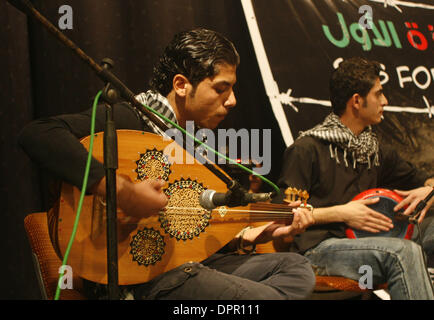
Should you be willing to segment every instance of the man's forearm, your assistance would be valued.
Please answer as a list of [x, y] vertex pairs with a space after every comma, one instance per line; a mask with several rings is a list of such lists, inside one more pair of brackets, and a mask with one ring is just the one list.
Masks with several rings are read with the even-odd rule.
[[318, 208], [314, 208], [313, 215], [315, 222], [315, 224], [324, 224], [338, 222], [344, 222], [344, 219], [340, 211], [340, 206], [330, 206], [332, 207]]

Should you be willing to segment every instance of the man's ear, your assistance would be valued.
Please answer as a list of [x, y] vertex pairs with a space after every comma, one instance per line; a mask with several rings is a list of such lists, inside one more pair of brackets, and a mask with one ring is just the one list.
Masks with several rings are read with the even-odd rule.
[[360, 94], [356, 93], [350, 98], [349, 102], [352, 106], [354, 108], [357, 110], [361, 109], [363, 105], [364, 101], [364, 99]]
[[189, 81], [184, 75], [180, 74], [176, 74], [173, 79], [173, 88], [176, 94], [181, 97], [185, 97], [187, 94], [188, 90], [188, 86], [191, 85]]

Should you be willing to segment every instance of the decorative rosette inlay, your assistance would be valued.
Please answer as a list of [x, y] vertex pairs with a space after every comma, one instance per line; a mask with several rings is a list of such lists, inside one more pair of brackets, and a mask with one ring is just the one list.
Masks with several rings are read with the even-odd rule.
[[170, 168], [170, 164], [168, 160], [168, 156], [161, 151], [155, 150], [148, 150], [144, 153], [140, 155], [140, 159], [136, 161], [137, 167], [135, 171], [137, 174], [137, 180], [154, 179], [162, 179], [168, 181], [169, 176], [171, 172]]
[[164, 253], [164, 247], [165, 245], [163, 237], [160, 233], [152, 228], [146, 228], [146, 226], [143, 230], [139, 230], [131, 242], [130, 245], [131, 248], [130, 253], [133, 257], [133, 261], [135, 261], [140, 265], [147, 266], [161, 260], [162, 256]]
[[211, 218], [210, 212], [202, 207], [199, 202], [199, 196], [205, 189], [202, 184], [199, 183], [190, 179], [185, 180], [181, 178], [181, 180], [173, 182], [165, 191], [165, 193], [168, 198], [168, 203], [166, 209], [160, 212], [159, 220], [161, 223], [161, 227], [169, 234], [179, 240], [186, 240], [191, 239], [203, 232], [208, 225]]

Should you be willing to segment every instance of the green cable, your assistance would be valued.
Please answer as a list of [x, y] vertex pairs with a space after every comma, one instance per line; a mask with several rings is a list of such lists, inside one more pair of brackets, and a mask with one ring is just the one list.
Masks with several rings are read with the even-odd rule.
[[267, 183], [276, 190], [277, 194], [281, 193], [280, 192], [280, 189], [272, 182], [266, 178], [254, 172], [248, 168], [244, 166], [229, 158], [215, 150], [210, 147], [203, 142], [197, 139], [177, 124], [172, 121], [163, 115], [146, 105], [142, 104], [144, 107], [161, 118], [175, 127], [191, 138], [200, 145], [204, 146], [206, 149], [221, 157], [225, 159], [231, 163], [237, 165], [237, 166], [253, 175], [258, 177], [263, 181]]
[[[65, 266], [74, 240], [77, 229], [86, 190], [90, 168], [94, 138], [95, 125], [96, 113], [96, 108], [99, 99], [103, 91], [99, 91], [96, 96], [94, 100], [92, 114], [90, 140], [89, 151], [85, 171], [82, 188], [77, 210], [76, 216], [72, 233], [66, 250], [63, 259], [62, 266]], [[59, 277], [58, 283], [54, 300], [58, 300], [60, 295], [60, 287], [62, 278], [64, 274], [63, 271]]]

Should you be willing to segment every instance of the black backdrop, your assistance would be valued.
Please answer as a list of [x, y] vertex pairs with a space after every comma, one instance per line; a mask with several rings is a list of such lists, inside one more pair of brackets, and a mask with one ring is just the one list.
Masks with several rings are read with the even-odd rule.
[[[383, 143], [391, 144], [406, 158], [434, 175], [434, 122], [432, 116], [434, 109], [434, 0], [415, 0], [391, 2], [386, 6], [381, 0], [275, 0], [271, 1], [251, 0], [273, 77], [279, 88], [280, 99], [294, 139], [296, 138], [300, 130], [304, 130], [320, 122], [330, 111], [330, 106], [325, 106], [324, 102], [329, 102], [328, 81], [331, 72], [339, 60], [355, 56], [376, 60], [384, 66], [380, 76], [388, 102], [384, 115], [384, 121], [376, 128]], [[365, 12], [358, 12], [362, 6], [369, 6], [372, 11], [372, 28], [363, 30], [361, 24], [366, 24]], [[285, 102], [291, 99], [298, 112]], [[427, 101], [431, 108], [431, 118], [427, 106]], [[292, 90], [289, 97], [287, 93], [288, 88]]]
[[[2, 213], [0, 252], [2, 258], [0, 288], [0, 299], [40, 299], [32, 264], [29, 246], [24, 232], [23, 221], [26, 214], [44, 209], [45, 204], [41, 186], [45, 184], [44, 175], [36, 169], [18, 146], [16, 140], [20, 129], [32, 119], [56, 114], [76, 112], [89, 108], [93, 98], [103, 84], [84, 63], [55, 39], [38, 23], [29, 19], [3, 0], [0, 3], [0, 51], [1, 143], [1, 197]], [[238, 105], [222, 124], [221, 128], [272, 128], [277, 126], [265, 94], [241, 5], [238, 1], [226, 0], [213, 1], [187, 0], [174, 1], [170, 0], [149, 1], [117, 0], [52, 0], [48, 1], [33, 1], [35, 7], [55, 25], [61, 16], [57, 11], [61, 5], [70, 5], [73, 10], [73, 29], [62, 32], [97, 61], [109, 56], [116, 62], [114, 72], [133, 92], [140, 92], [146, 89], [153, 65], [164, 47], [176, 32], [200, 26], [216, 30], [224, 34], [234, 42], [242, 58], [236, 88]], [[272, 169], [279, 168], [280, 156], [284, 148], [283, 140], [278, 130], [273, 130], [272, 147], [274, 153]]]
[[[41, 26], [13, 8], [4, 0], [0, 0], [0, 96], [2, 105], [0, 109], [1, 151], [1, 214], [0, 233], [2, 237], [0, 244], [1, 263], [0, 299], [40, 299], [29, 248], [23, 226], [23, 220], [26, 214], [45, 209], [46, 202], [44, 193], [45, 175], [37, 170], [17, 145], [16, 139], [21, 128], [33, 119], [57, 114], [76, 112], [89, 108], [94, 96], [102, 87], [102, 83], [85, 64], [55, 39]], [[285, 146], [264, 87], [240, 1], [230, 0], [177, 0], [140, 1], [132, 0], [34, 0], [35, 7], [56, 25], [62, 15], [57, 12], [61, 5], [70, 5], [73, 10], [73, 29], [62, 31], [96, 61], [106, 57], [112, 58], [116, 64], [114, 73], [136, 93], [146, 89], [151, 70], [162, 49], [176, 32], [200, 26], [216, 30], [228, 36], [236, 45], [241, 55], [241, 62], [236, 89], [238, 105], [221, 125], [222, 128], [272, 128], [272, 171], [268, 177], [275, 182], [281, 166], [281, 156]], [[432, 121], [418, 121], [419, 115], [403, 114], [399, 118], [393, 117], [386, 120], [382, 128], [388, 142], [394, 142], [404, 156], [411, 158], [415, 155], [425, 169], [432, 172]], [[317, 76], [310, 70], [294, 84], [282, 84], [281, 92], [294, 87], [294, 95], [300, 97], [310, 97], [309, 86]], [[323, 116], [317, 107], [308, 106], [311, 110], [310, 121], [299, 122], [295, 114], [287, 115], [292, 122], [294, 139], [299, 129], [306, 129], [320, 121]], [[313, 67], [309, 62], [310, 52], [315, 52], [315, 46], [304, 55], [307, 61], [296, 61], [297, 46], [278, 40], [274, 46], [284, 48], [284, 44], [290, 48], [285, 65]], [[290, 4], [297, 3], [298, 8], [309, 1], [267, 1], [257, 0], [254, 7], [266, 17], [278, 2]], [[329, 20], [321, 23], [330, 25], [332, 35], [339, 36], [337, 18], [329, 12]], [[261, 32], [266, 35], [280, 35], [287, 29], [267, 29], [267, 23]], [[314, 97], [326, 100], [326, 83], [318, 83], [316, 89], [323, 94]], [[431, 105], [433, 97], [431, 84], [429, 97]], [[296, 25], [289, 15], [286, 20]], [[423, 65], [432, 63], [432, 56]], [[312, 42], [306, 41], [304, 46], [311, 46]], [[413, 66], [419, 65], [417, 59]]]

